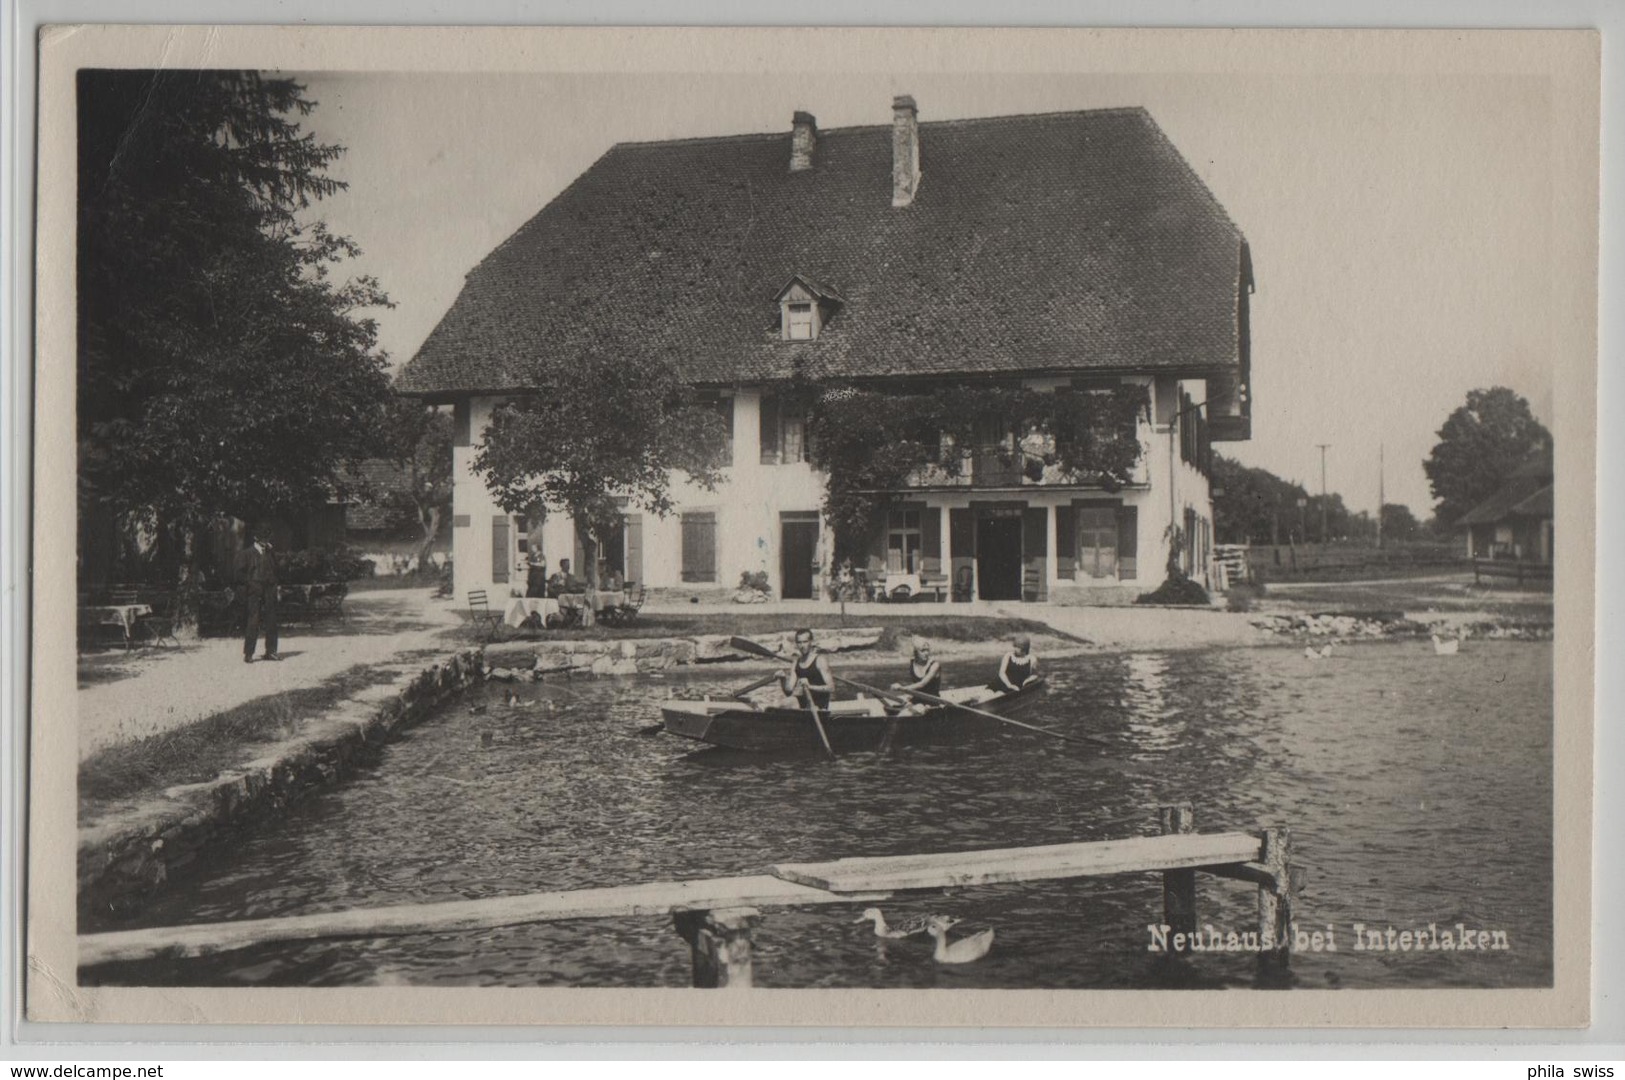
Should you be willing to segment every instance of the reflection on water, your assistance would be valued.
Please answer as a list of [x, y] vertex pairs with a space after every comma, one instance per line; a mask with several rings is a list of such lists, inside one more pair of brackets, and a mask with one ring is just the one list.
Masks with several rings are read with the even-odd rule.
[[[1426, 642], [1361, 644], [1319, 663], [1287, 648], [1091, 656], [1048, 663], [1049, 694], [1025, 719], [1105, 740], [1087, 748], [1014, 731], [956, 745], [846, 755], [836, 761], [727, 754], [644, 733], [668, 684], [722, 691], [750, 679], [739, 674], [480, 689], [405, 735], [348, 784], [305, 800], [282, 821], [246, 836], [141, 914], [141, 925], [234, 919], [760, 871], [775, 862], [1099, 839], [1155, 832], [1158, 805], [1192, 801], [1202, 831], [1288, 825], [1308, 880], [1297, 905], [1300, 923], [1336, 927], [1341, 951], [1295, 957], [1292, 980], [1304, 987], [1542, 986], [1551, 982], [1551, 647], [1543, 644], [1474, 642], [1458, 657], [1436, 658]], [[933, 964], [927, 939], [879, 943], [846, 907], [768, 911], [754, 937], [757, 983], [770, 986], [983, 987], [1254, 986], [1250, 956], [1209, 954], [1179, 965], [1156, 964], [1145, 927], [1161, 913], [1157, 874], [985, 888], [885, 905], [890, 917], [941, 911], [999, 931], [992, 954], [962, 968]], [[198, 960], [119, 965], [84, 973], [86, 980], [137, 984], [686, 986], [688, 951], [664, 918], [587, 921], [369, 941], [283, 944]], [[1352, 923], [1405, 928], [1430, 923], [1506, 930], [1513, 948], [1493, 954], [1351, 952]], [[1255, 893], [1239, 883], [1201, 880], [1200, 917], [1225, 930], [1250, 928]], [[949, 685], [985, 679], [988, 663], [947, 664]]]

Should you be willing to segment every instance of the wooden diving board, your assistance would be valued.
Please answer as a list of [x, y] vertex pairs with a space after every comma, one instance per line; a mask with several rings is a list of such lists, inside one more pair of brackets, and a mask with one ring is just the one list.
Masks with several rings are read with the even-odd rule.
[[1109, 875], [1126, 872], [1179, 870], [1257, 861], [1262, 850], [1259, 836], [1234, 832], [1214, 834], [1179, 834], [1033, 847], [901, 856], [847, 858], [825, 863], [784, 864], [773, 867], [773, 874], [786, 880], [836, 893], [849, 893], [956, 887]]
[[839, 895], [767, 875], [642, 884], [466, 900], [355, 909], [315, 914], [96, 933], [78, 937], [80, 966], [164, 956], [201, 956], [281, 941], [367, 938], [486, 929], [531, 923], [596, 918], [667, 915], [677, 911], [827, 904], [886, 899], [886, 894]]
[[1190, 833], [1044, 846], [887, 857], [846, 858], [832, 862], [780, 865], [771, 874], [583, 889], [422, 904], [409, 904], [281, 917], [95, 933], [78, 937], [80, 966], [165, 956], [195, 957], [283, 941], [326, 939], [363, 939], [426, 933], [441, 933], [580, 919], [653, 916], [759, 908], [854, 903], [888, 899], [896, 891], [1074, 878], [1141, 871], [1191, 871], [1202, 868], [1238, 877], [1261, 856], [1261, 838], [1245, 832], [1206, 834]]

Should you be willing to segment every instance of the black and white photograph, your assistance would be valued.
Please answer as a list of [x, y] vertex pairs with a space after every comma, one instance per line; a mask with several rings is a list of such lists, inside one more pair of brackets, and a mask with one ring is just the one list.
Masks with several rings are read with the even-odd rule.
[[32, 724], [30, 1017], [40, 1019], [698, 1022], [1001, 1024], [1584, 1024], [1588, 1012], [1598, 39], [1585, 33], [1312, 34], [709, 30], [464, 32], [93, 27], [43, 39], [42, 190], [36, 440], [35, 694]]

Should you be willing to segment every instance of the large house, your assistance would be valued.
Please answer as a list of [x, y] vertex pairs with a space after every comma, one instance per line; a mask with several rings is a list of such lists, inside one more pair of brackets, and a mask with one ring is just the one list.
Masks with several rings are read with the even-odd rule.
[[[1131, 383], [1150, 398], [1136, 425], [1142, 454], [1127, 485], [1011, 465], [1009, 457], [972, 447], [961, 471], [922, 470], [904, 485], [867, 553], [869, 576], [917, 587], [941, 582], [955, 599], [1122, 601], [1158, 585], [1170, 554], [1198, 581], [1208, 578], [1211, 535], [1210, 441], [1249, 438], [1249, 297], [1253, 284], [1248, 243], [1144, 108], [1129, 108], [921, 123], [911, 97], [894, 99], [891, 124], [827, 130], [799, 111], [786, 132], [616, 145], [469, 273], [460, 296], [398, 378], [400, 391], [455, 408], [454, 564], [458, 596], [481, 587], [502, 595], [522, 585], [525, 554], [582, 558], [571, 521], [503, 513], [470, 468], [474, 449], [499, 402], [530, 392], [537, 363], [568, 363], [574, 349], [610, 348], [625, 356], [677, 357], [695, 390], [715, 400], [733, 426], [727, 481], [710, 492], [676, 482], [677, 512], [663, 519], [630, 508], [619, 536], [603, 537], [603, 566], [651, 589], [729, 590], [744, 572], [766, 571], [774, 595], [795, 599], [829, 595], [835, 539], [823, 514], [824, 480], [807, 461], [805, 417], [781, 402], [792, 374], [905, 390], [949, 383], [1085, 392]], [[1017, 437], [994, 421], [991, 443]]]

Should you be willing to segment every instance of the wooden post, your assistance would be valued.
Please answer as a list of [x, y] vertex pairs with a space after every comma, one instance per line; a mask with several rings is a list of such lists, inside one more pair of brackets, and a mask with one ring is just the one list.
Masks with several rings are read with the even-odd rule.
[[752, 986], [753, 971], [750, 932], [761, 916], [756, 908], [743, 907], [718, 910], [687, 910], [674, 912], [674, 923], [679, 933], [691, 946], [693, 985], [698, 988], [748, 988]]
[[1290, 831], [1283, 828], [1263, 829], [1260, 861], [1273, 879], [1273, 883], [1260, 883], [1258, 890], [1258, 931], [1261, 943], [1270, 942], [1271, 946], [1259, 953], [1261, 965], [1284, 967], [1289, 963], [1292, 910], [1292, 881]]
[[[1190, 869], [1164, 870], [1163, 878], [1164, 921], [1170, 926], [1170, 933], [1196, 933], [1196, 870]], [[1187, 834], [1195, 831], [1193, 808], [1189, 802], [1160, 808], [1159, 815], [1162, 834]]]

